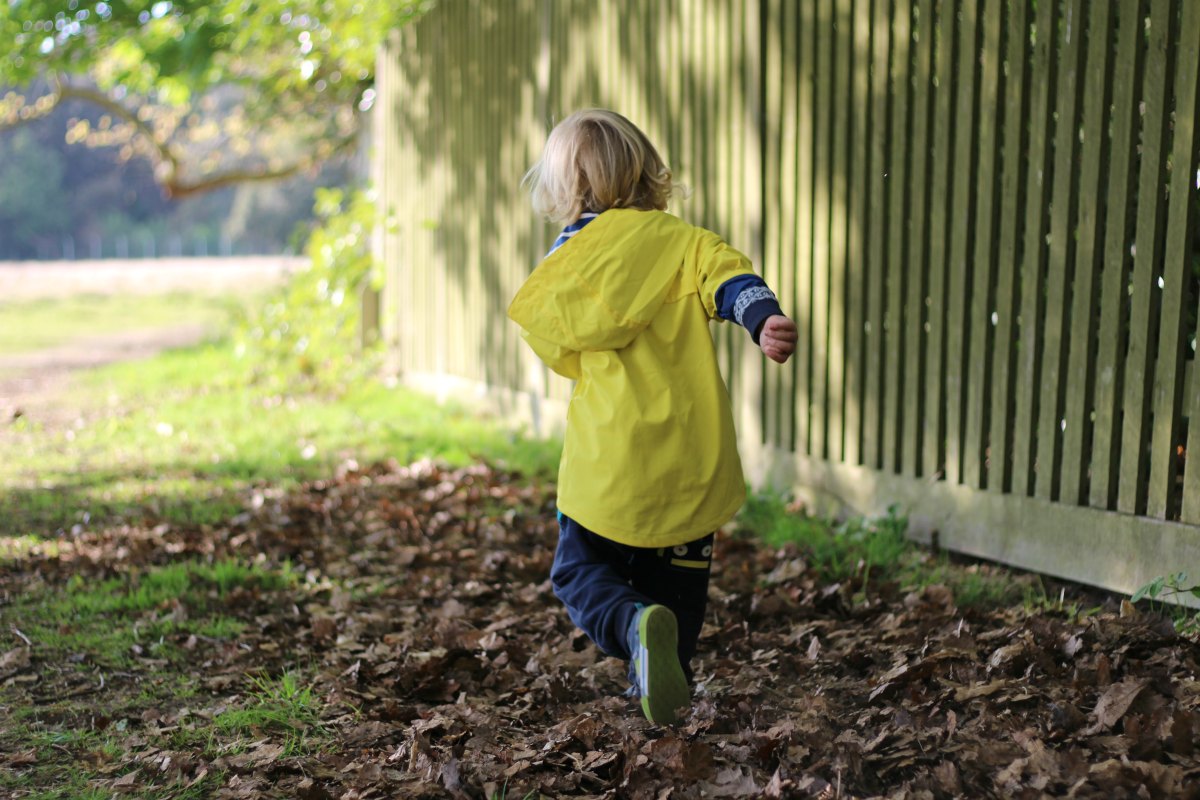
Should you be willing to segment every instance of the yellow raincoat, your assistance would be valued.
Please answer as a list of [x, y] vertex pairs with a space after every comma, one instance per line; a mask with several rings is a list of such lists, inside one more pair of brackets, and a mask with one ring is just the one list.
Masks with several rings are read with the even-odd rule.
[[716, 292], [730, 277], [753, 272], [750, 261], [715, 234], [660, 211], [612, 209], [601, 214], [538, 266], [515, 296], [508, 313], [538, 356], [553, 370], [577, 382], [570, 403], [558, 484], [558, 509], [591, 531], [620, 543], [641, 547], [668, 547], [698, 539], [729, 521], [745, 501], [745, 484], [737, 448], [728, 392], [719, 371], [708, 323], [717, 318]]

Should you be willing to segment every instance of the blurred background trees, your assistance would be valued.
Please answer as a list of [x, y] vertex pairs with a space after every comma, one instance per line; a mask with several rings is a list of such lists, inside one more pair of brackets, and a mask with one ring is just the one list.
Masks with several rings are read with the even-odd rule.
[[0, 61], [0, 258], [165, 254], [168, 246], [194, 253], [300, 250], [297, 229], [312, 219], [314, 188], [354, 184], [364, 114], [373, 104], [375, 51], [389, 30], [420, 14], [426, 2], [372, 3], [361, 0], [245, 0], [107, 3], [83, 0], [18, 0], [0, 5], [0, 37], [8, 46], [7, 58]]

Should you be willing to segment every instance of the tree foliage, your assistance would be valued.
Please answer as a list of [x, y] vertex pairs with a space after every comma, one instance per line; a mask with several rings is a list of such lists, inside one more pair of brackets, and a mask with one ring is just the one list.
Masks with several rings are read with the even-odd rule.
[[68, 130], [68, 141], [120, 147], [123, 157], [145, 156], [154, 163], [157, 182], [172, 196], [184, 196], [240, 182], [288, 177], [354, 147], [364, 111], [372, 103], [375, 54], [387, 33], [420, 13], [429, 0], [377, 3], [366, 0], [161, 0], [157, 2], [100, 2], [90, 0], [11, 0], [0, 5], [0, 40], [9, 43], [8, 59], [0, 62], [0, 84], [12, 87], [0, 99], [0, 131], [46, 115], [68, 99], [82, 99], [106, 111], [97, 124], [81, 119]]

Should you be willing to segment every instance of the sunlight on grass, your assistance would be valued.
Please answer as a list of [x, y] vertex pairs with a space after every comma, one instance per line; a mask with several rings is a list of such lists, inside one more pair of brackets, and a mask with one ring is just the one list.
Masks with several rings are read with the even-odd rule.
[[285, 489], [328, 474], [350, 458], [362, 464], [393, 458], [403, 463], [427, 457], [460, 466], [481, 459], [531, 475], [550, 478], [556, 467], [559, 443], [531, 440], [463, 407], [439, 406], [416, 392], [364, 380], [337, 397], [309, 394], [286, 396], [259, 388], [253, 381], [254, 366], [236, 357], [230, 344], [218, 342], [171, 351], [145, 361], [112, 365], [84, 376], [75, 392], [79, 406], [94, 409], [66, 430], [42, 430], [32, 425], [12, 428], [13, 443], [0, 466], [0, 534], [23, 536], [141, 519], [191, 525], [216, 525], [238, 513], [251, 487], [268, 484]]
[[[12, 741], [19, 742], [22, 750], [31, 753], [35, 760], [20, 770], [0, 770], [0, 792], [5, 797], [19, 797], [25, 800], [108, 800], [115, 796], [113, 790], [92, 785], [98, 777], [119, 777], [124, 771], [110, 769], [127, 754], [120, 733], [112, 735], [108, 732], [68, 726], [30, 715], [8, 732]], [[215, 770], [204, 780], [164, 787], [164, 795], [134, 795], [139, 797], [158, 796], [184, 799], [207, 797], [221, 784], [221, 771]]]
[[85, 343], [90, 337], [134, 330], [194, 324], [217, 330], [227, 322], [232, 304], [229, 298], [211, 294], [181, 292], [157, 296], [111, 295], [83, 295], [0, 304], [5, 324], [0, 330], [0, 354], [26, 353], [77, 341]]

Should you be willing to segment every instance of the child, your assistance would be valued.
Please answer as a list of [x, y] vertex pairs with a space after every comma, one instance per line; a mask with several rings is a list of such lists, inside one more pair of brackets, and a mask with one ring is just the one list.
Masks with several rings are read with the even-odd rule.
[[568, 223], [550, 252], [519, 290], [508, 311], [532, 349], [550, 368], [576, 382], [570, 404], [558, 482], [559, 539], [551, 576], [555, 593], [573, 620], [607, 654], [629, 660], [632, 689], [650, 722], [669, 725], [689, 703], [690, 666], [705, 614], [714, 531], [733, 517], [746, 498], [728, 394], [719, 371], [708, 322], [724, 318], [745, 326], [767, 357], [783, 364], [794, 350], [798, 331], [746, 258], [713, 233], [663, 213], [672, 190], [671, 174], [646, 136], [627, 119], [611, 111], [592, 109], [573, 113], [552, 130], [539, 162], [526, 175], [535, 208], [553, 222]]

